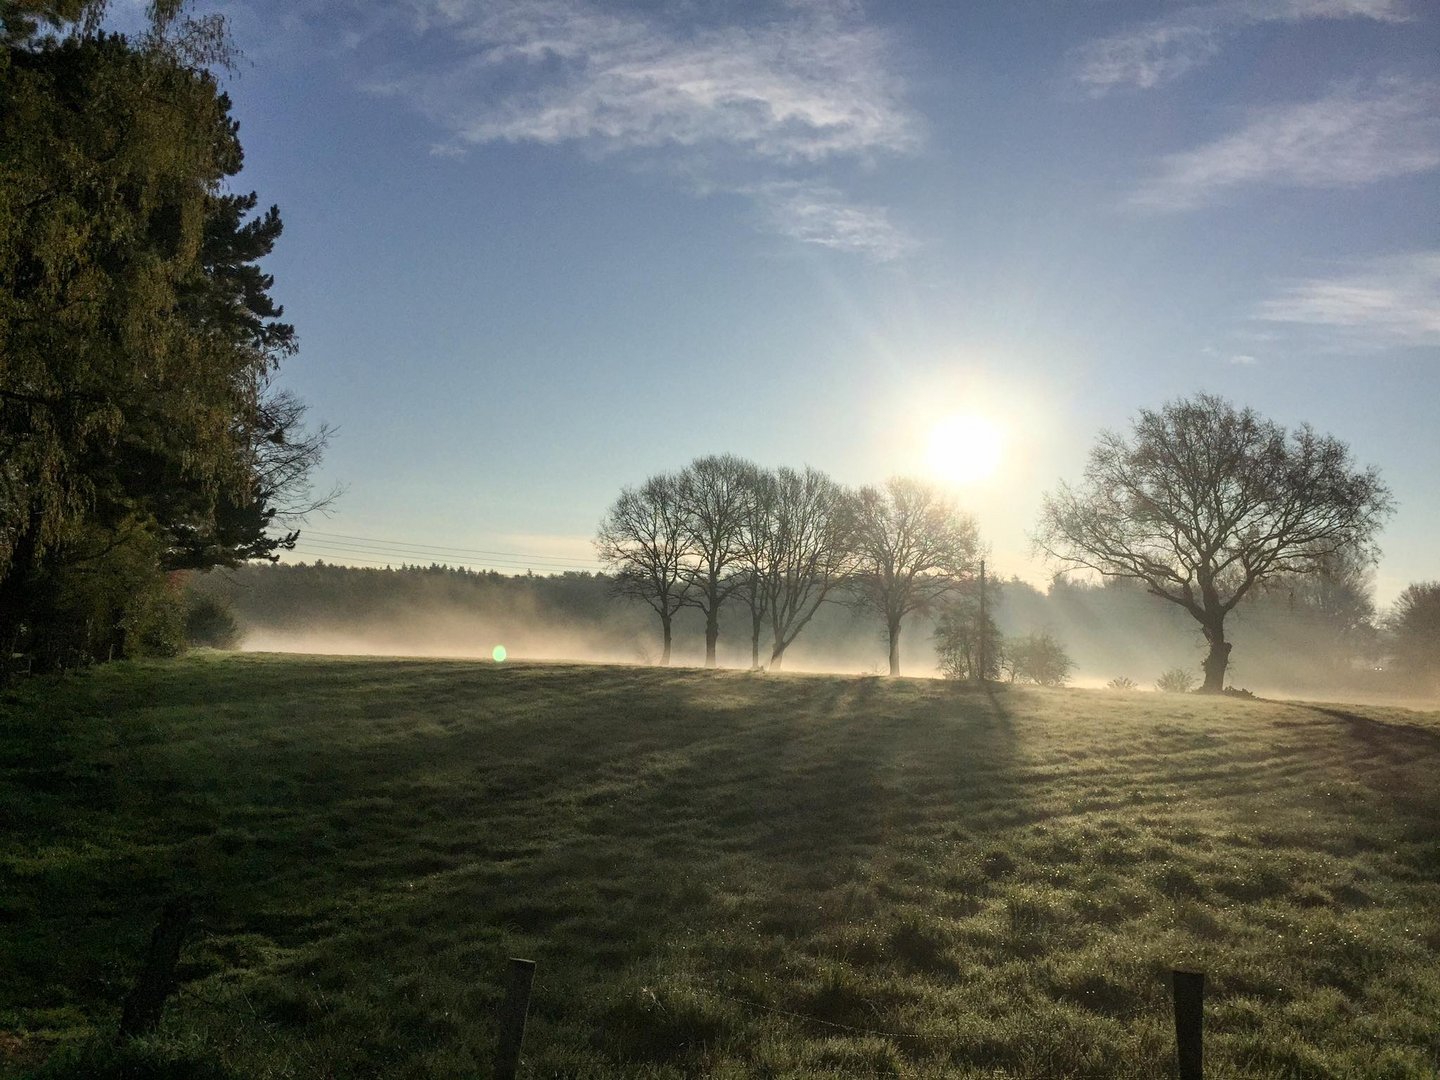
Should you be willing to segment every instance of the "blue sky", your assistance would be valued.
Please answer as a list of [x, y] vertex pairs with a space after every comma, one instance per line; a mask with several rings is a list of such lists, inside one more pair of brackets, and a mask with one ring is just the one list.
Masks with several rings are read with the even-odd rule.
[[332, 518], [315, 520], [297, 556], [359, 560], [353, 537], [519, 554], [538, 570], [589, 563], [593, 526], [620, 487], [708, 452], [732, 451], [768, 464], [812, 464], [853, 485], [926, 469], [926, 435], [956, 411], [988, 417], [1004, 433], [1004, 461], [993, 477], [961, 488], [1002, 573], [1045, 579], [1026, 542], [1044, 491], [1077, 474], [1099, 428], [1124, 426], [1137, 409], [1203, 390], [1342, 437], [1393, 486], [1400, 508], [1381, 539], [1380, 599], [1439, 572], [1440, 497], [1440, 6], [1428, 0], [978, 0], [926, 3], [531, 0], [246, 0], [223, 5], [246, 60], [228, 82], [248, 159], [239, 183], [280, 206], [287, 230], [268, 266], [303, 345], [283, 376], [338, 433], [321, 481], [348, 485]]

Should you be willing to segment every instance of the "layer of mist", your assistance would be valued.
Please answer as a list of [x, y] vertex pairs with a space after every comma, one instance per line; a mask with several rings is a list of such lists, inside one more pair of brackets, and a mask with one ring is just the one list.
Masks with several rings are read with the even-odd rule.
[[[512, 659], [651, 664], [661, 655], [660, 620], [646, 605], [613, 597], [605, 578], [581, 573], [511, 576], [434, 567], [383, 570], [303, 565], [252, 566], [206, 579], [200, 587], [229, 601], [243, 633], [243, 649], [261, 651], [490, 659], [497, 645]], [[1197, 624], [1184, 611], [1131, 586], [1055, 584], [1046, 592], [1016, 580], [998, 584], [990, 596], [992, 614], [1006, 638], [1043, 630], [1054, 634], [1077, 664], [1070, 685], [1097, 688], [1120, 676], [1147, 690], [1164, 671], [1180, 667], [1197, 675], [1205, 647]], [[1226, 627], [1233, 644], [1230, 684], [1267, 696], [1426, 701], [1381, 668], [1373, 639], [1310, 607], [1283, 596], [1238, 608]], [[886, 670], [886, 645], [880, 620], [845, 603], [825, 604], [783, 658], [784, 671], [878, 674]], [[906, 619], [901, 644], [902, 671], [909, 676], [938, 676], [932, 620], [919, 615]], [[749, 612], [736, 601], [722, 612], [718, 659], [724, 667], [749, 668], [751, 661]], [[672, 664], [689, 667], [704, 663], [703, 615], [687, 608], [675, 618]], [[768, 643], [762, 634], [761, 662], [768, 665]]]

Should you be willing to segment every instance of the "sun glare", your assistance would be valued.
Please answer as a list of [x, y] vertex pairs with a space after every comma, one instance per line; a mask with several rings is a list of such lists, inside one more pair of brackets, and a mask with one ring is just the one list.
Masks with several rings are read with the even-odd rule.
[[927, 459], [929, 467], [937, 478], [955, 485], [967, 485], [987, 479], [994, 474], [1001, 462], [1003, 439], [1000, 429], [988, 419], [977, 415], [956, 414], [942, 420], [931, 430]]

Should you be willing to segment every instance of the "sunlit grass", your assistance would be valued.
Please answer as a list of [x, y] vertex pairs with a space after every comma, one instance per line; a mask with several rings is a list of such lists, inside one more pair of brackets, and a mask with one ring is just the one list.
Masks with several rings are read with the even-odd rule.
[[14, 1073], [52, 1054], [52, 1075], [91, 1075], [106, 1056], [84, 1040], [108, 1033], [161, 899], [179, 888], [201, 893], [204, 919], [159, 1041], [134, 1053], [148, 1063], [212, 1064], [234, 1077], [487, 1075], [506, 956], [539, 961], [524, 1074], [537, 1077], [836, 1076], [1163, 1076], [1173, 1066], [1166, 972], [1178, 962], [1209, 971], [1207, 1059], [1217, 1077], [1434, 1077], [1440, 1049], [1440, 716], [1389, 710], [1082, 691], [976, 690], [939, 682], [550, 665], [218, 656], [110, 669], [15, 690], [4, 700], [0, 855], [0, 1047]]

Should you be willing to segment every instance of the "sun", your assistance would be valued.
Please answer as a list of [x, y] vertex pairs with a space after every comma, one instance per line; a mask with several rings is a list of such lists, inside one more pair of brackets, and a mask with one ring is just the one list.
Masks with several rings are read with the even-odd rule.
[[942, 419], [931, 429], [926, 460], [932, 473], [939, 479], [957, 486], [976, 483], [992, 477], [1001, 463], [1004, 439], [1000, 428], [986, 417], [970, 414], [955, 414]]

